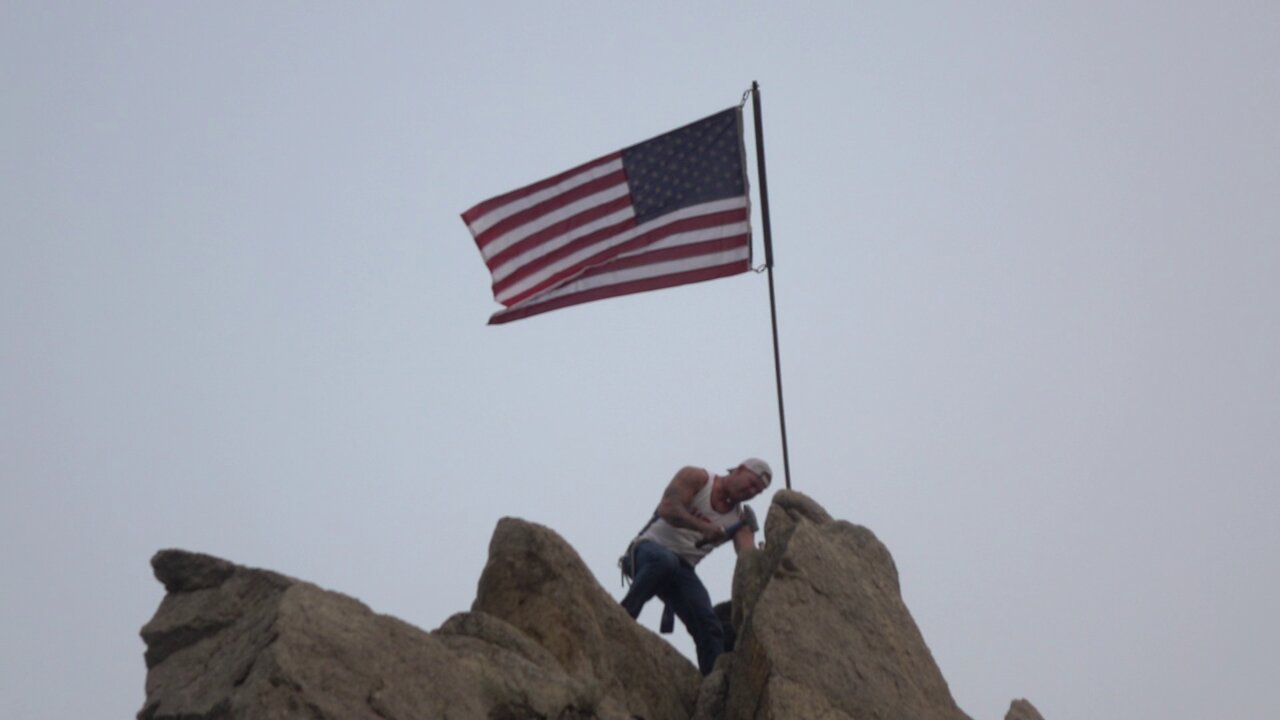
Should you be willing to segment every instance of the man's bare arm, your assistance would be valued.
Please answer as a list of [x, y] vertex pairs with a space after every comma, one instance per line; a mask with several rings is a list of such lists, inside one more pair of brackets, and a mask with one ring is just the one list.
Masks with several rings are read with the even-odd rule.
[[705, 539], [717, 542], [725, 538], [725, 534], [723, 528], [699, 519], [689, 512], [688, 508], [697, 494], [711, 479], [709, 474], [702, 470], [692, 467], [685, 467], [678, 472], [664, 492], [657, 511], [660, 517], [675, 527], [697, 531], [702, 534]]

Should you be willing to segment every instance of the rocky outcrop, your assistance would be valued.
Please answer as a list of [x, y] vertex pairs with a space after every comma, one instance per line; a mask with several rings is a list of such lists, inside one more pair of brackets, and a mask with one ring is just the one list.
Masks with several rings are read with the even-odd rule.
[[692, 663], [666, 643], [633, 621], [596, 581], [571, 547], [548, 528], [509, 518], [498, 523], [472, 612], [455, 615], [430, 634], [390, 617], [375, 614], [358, 601], [276, 573], [240, 567], [216, 558], [176, 550], [162, 551], [152, 559], [156, 575], [169, 591], [155, 617], [143, 628], [148, 669], [146, 705], [138, 716], [143, 720], [210, 718], [327, 718], [389, 720], [416, 718], [523, 718], [685, 720], [692, 713], [700, 678]]
[[765, 524], [765, 547], [739, 559], [734, 578], [734, 617], [739, 630], [737, 651], [725, 659], [724, 717], [763, 720], [795, 718], [938, 720], [969, 720], [952, 699], [949, 689], [901, 597], [896, 568], [886, 548], [868, 529], [831, 518], [824, 509], [803, 494], [781, 490], [775, 496]]
[[506, 517], [499, 522], [490, 544], [489, 559], [480, 578], [473, 610], [503, 619], [548, 650], [569, 675], [585, 682], [596, 682], [605, 696], [617, 699], [628, 711], [645, 718], [688, 718], [693, 710], [701, 678], [695, 667], [670, 645], [634, 621], [599, 584], [571, 546], [548, 528]]
[[170, 591], [155, 616], [141, 631], [147, 646], [147, 699], [139, 720], [194, 720], [198, 718], [329, 718], [349, 720], [394, 720], [413, 718], [630, 718], [624, 707], [609, 708], [595, 685], [567, 676], [549, 652], [500, 619], [479, 613], [457, 614], [435, 633], [427, 633], [389, 616], [377, 615], [355, 600], [275, 573], [233, 566], [215, 557], [165, 550], [152, 559], [156, 574]]
[[1016, 699], [1011, 702], [1011, 706], [1005, 717], [1005, 720], [1045, 720], [1034, 706], [1027, 699]]
[[[161, 551], [151, 562], [168, 593], [144, 629], [147, 697], [139, 720], [186, 720], [295, 718], [361, 720], [436, 718], [491, 720], [773, 720], [782, 718], [848, 720], [965, 720], [901, 598], [893, 558], [869, 530], [833, 519], [806, 495], [779, 490], [767, 517], [764, 549], [741, 554], [734, 580], [732, 615], [738, 646], [703, 680], [691, 662], [656, 635], [631, 620], [563, 539], [546, 527], [507, 517], [497, 524], [472, 611], [456, 614], [431, 633], [375, 612], [353, 599], [274, 572], [242, 567], [218, 558], [176, 550]], [[1012, 704], [1006, 720], [1044, 720], [1025, 700]]]

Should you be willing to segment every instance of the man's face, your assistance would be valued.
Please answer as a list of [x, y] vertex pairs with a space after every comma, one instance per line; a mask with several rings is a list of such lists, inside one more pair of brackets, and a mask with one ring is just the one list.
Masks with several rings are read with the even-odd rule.
[[739, 465], [728, 477], [730, 481], [728, 491], [731, 500], [736, 503], [750, 499], [761, 493], [767, 486], [765, 480], [755, 473]]

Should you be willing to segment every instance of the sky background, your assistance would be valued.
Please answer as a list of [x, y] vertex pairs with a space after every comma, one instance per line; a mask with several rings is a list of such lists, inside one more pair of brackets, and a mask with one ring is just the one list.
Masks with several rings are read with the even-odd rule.
[[[1011, 699], [1027, 696], [1049, 720], [1279, 718], [1280, 575], [1280, 4], [1273, 2], [1111, 2], [817, 3], [5, 3], [0, 6], [0, 393], [0, 717], [132, 717], [144, 702], [143, 626], [164, 595], [147, 562], [162, 547], [200, 551], [312, 581], [429, 630], [471, 605], [496, 520], [513, 515], [550, 526], [572, 543], [606, 589], [621, 598], [615, 560], [682, 464], [722, 469], [754, 454], [782, 467], [765, 275], [754, 274], [576, 307], [494, 328], [488, 274], [458, 214], [476, 202], [736, 104], [754, 79], [762, 86], [792, 483], [840, 518], [870, 527], [894, 554], [904, 597], [959, 705], [977, 720], [1002, 719]], [[728, 599], [733, 553], [711, 555], [702, 572], [714, 600]], [[692, 654], [682, 628], [672, 642]], [[657, 628], [656, 603], [641, 618]]]

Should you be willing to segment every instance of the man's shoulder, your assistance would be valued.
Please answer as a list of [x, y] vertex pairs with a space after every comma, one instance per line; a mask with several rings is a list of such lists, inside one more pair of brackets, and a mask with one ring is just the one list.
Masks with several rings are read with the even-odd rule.
[[701, 489], [711, 478], [711, 473], [704, 468], [692, 466], [684, 466], [676, 474], [674, 480], [678, 484], [695, 489]]

